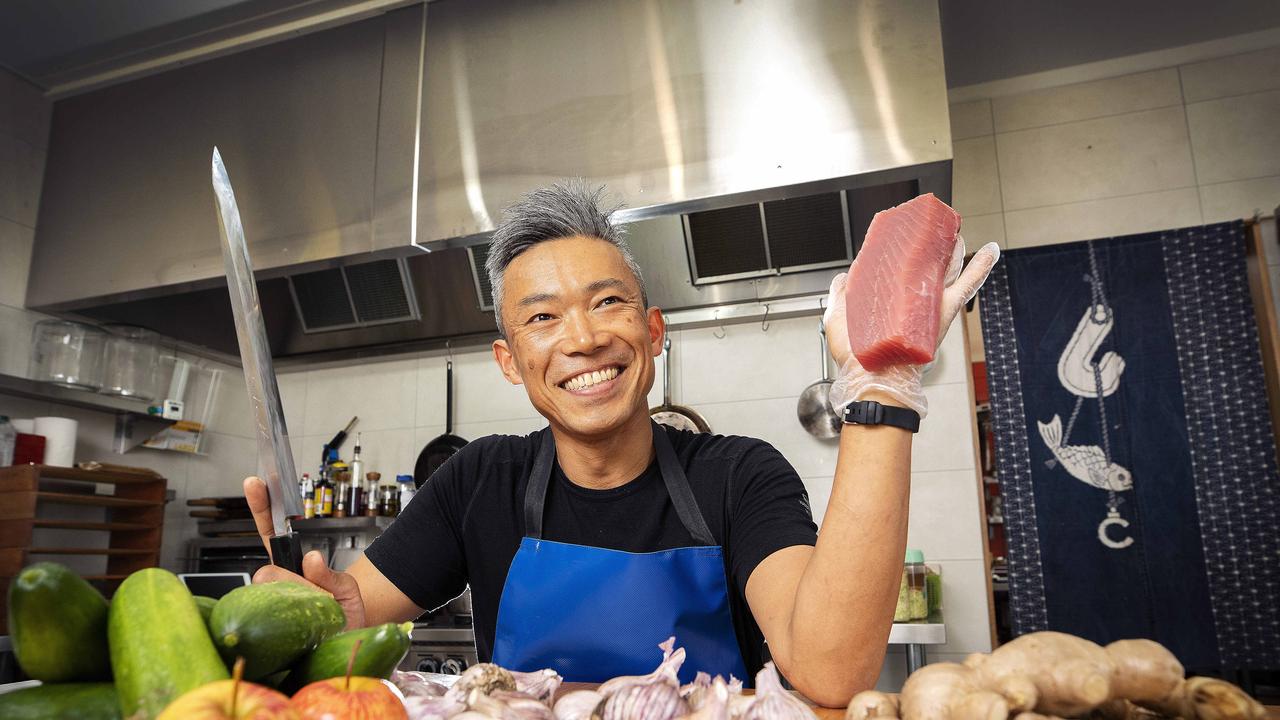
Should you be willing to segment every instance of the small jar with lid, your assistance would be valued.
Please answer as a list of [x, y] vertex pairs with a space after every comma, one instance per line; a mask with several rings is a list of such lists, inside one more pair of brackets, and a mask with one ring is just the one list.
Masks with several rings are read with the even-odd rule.
[[894, 622], [910, 622], [927, 620], [929, 612], [928, 605], [928, 596], [927, 569], [924, 563], [924, 556], [921, 550], [908, 548], [905, 554], [903, 571], [900, 583], [898, 600], [895, 609]]

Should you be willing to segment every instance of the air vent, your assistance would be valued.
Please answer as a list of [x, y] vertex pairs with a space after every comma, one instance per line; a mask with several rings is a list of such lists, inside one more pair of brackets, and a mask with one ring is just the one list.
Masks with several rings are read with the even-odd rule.
[[489, 312], [494, 310], [494, 304], [491, 283], [485, 266], [488, 258], [489, 244], [472, 246], [467, 248], [475, 287], [479, 301], [479, 310]]
[[364, 327], [389, 323], [419, 320], [420, 316], [404, 259], [388, 259], [297, 274], [288, 278], [292, 295], [305, 332], [310, 333]]
[[759, 203], [688, 213], [683, 216], [686, 243], [694, 285], [698, 285], [846, 266], [851, 262], [875, 213], [911, 199], [919, 193], [918, 180], [767, 201]]

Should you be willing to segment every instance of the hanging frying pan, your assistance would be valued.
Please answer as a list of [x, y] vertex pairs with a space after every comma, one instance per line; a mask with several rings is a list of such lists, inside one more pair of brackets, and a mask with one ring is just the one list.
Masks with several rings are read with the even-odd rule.
[[687, 407], [672, 404], [670, 394], [670, 356], [671, 342], [669, 337], [664, 337], [664, 400], [662, 405], [651, 409], [650, 413], [653, 420], [659, 423], [683, 430], [704, 433], [710, 432], [710, 428], [704, 418], [695, 411]]
[[819, 324], [819, 332], [821, 340], [821, 356], [822, 378], [806, 387], [799, 399], [797, 407], [797, 415], [802, 426], [812, 435], [821, 439], [831, 439], [839, 436], [843, 423], [841, 419], [830, 406], [829, 395], [833, 383], [829, 376], [827, 363], [828, 351], [824, 326], [820, 319]]
[[452, 359], [446, 363], [446, 432], [431, 440], [421, 451], [417, 459], [414, 470], [414, 482], [416, 488], [421, 488], [431, 475], [453, 455], [465, 446], [468, 441], [452, 433], [453, 387]]

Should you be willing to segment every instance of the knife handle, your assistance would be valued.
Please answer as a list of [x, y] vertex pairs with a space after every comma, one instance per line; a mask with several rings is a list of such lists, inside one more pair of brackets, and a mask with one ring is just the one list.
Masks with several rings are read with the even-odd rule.
[[283, 536], [275, 536], [270, 539], [270, 545], [273, 565], [286, 569], [298, 575], [302, 576], [302, 559], [303, 555], [298, 534], [291, 533]]

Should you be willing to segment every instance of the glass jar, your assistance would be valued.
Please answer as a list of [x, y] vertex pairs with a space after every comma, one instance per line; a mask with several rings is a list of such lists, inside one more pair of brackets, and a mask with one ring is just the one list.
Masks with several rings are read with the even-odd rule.
[[100, 391], [104, 394], [118, 395], [150, 402], [156, 398], [157, 371], [160, 352], [158, 335], [150, 330], [130, 325], [109, 325], [106, 344], [104, 381]]
[[929, 616], [927, 570], [924, 564], [923, 552], [917, 549], [907, 549], [904, 560], [904, 568], [900, 583], [898, 602], [895, 607], [894, 622], [909, 622], [926, 620]]
[[37, 322], [34, 328], [30, 364], [31, 379], [74, 389], [98, 390], [103, 384], [103, 359], [106, 334], [96, 327], [74, 322], [53, 319]]

